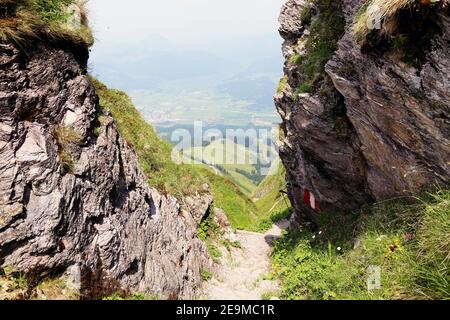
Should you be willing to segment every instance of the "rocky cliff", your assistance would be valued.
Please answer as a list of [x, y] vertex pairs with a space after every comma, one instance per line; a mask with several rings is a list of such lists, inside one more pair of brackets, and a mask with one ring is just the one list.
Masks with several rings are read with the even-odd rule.
[[[437, 184], [446, 184], [449, 180], [450, 143], [449, 139], [450, 79], [450, 17], [448, 1], [438, 1], [432, 4], [428, 1], [403, 1], [403, 7], [394, 8], [400, 1], [377, 0], [367, 3], [361, 0], [330, 1], [326, 0], [289, 0], [282, 8], [280, 33], [284, 39], [283, 52], [286, 59], [285, 76], [275, 97], [276, 106], [283, 120], [284, 139], [280, 152], [287, 171], [288, 193], [300, 218], [315, 220], [318, 214], [330, 210], [353, 210], [366, 203], [404, 195], [411, 195]], [[354, 25], [372, 9], [383, 10], [385, 6], [389, 6], [389, 18], [384, 10], [378, 16], [373, 12], [373, 23], [365, 35], [356, 34]]]
[[207, 191], [180, 200], [160, 193], [147, 184], [147, 179], [141, 171], [136, 154], [119, 135], [113, 120], [106, 110], [102, 115], [94, 88], [86, 74], [87, 50], [81, 49], [75, 50], [69, 46], [36, 42], [24, 50], [14, 45], [0, 45], [0, 266], [7, 266], [26, 273], [35, 283], [45, 277], [66, 273], [75, 283], [84, 298], [95, 298], [121, 290], [127, 290], [152, 293], [162, 298], [194, 298], [200, 288], [201, 271], [211, 266], [205, 245], [196, 236], [196, 229], [202, 218], [208, 211], [212, 199]]

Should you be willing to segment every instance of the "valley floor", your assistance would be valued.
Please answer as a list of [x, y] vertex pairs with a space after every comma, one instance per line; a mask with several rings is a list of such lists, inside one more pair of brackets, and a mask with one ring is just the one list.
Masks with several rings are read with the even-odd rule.
[[217, 269], [216, 274], [210, 281], [205, 284], [205, 298], [212, 300], [257, 300], [266, 299], [276, 295], [279, 290], [279, 283], [275, 280], [269, 280], [268, 275], [270, 274], [271, 264], [270, 257], [274, 240], [281, 238], [283, 230], [289, 228], [289, 222], [285, 220], [272, 225], [274, 226], [264, 234], [245, 231], [237, 231], [237, 239], [241, 245], [241, 248], [233, 248], [222, 257]]

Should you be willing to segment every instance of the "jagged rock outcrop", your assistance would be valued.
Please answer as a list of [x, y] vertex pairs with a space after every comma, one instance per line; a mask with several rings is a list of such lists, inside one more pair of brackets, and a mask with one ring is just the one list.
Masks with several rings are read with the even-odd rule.
[[406, 61], [395, 46], [397, 38], [382, 34], [376, 29], [371, 33], [367, 42], [358, 43], [352, 31], [352, 26], [358, 11], [365, 1], [361, 0], [342, 0], [339, 5], [346, 25], [333, 56], [326, 64], [324, 74], [317, 78], [312, 92], [295, 92], [305, 80], [305, 75], [292, 58], [296, 55], [300, 61], [308, 53], [305, 47], [309, 39], [317, 35], [311, 33], [315, 19], [320, 19], [320, 8], [317, 4], [322, 1], [289, 0], [284, 6], [280, 18], [280, 33], [284, 39], [283, 52], [286, 59], [285, 70], [285, 84], [275, 97], [277, 109], [282, 117], [285, 136], [280, 152], [287, 171], [288, 193], [299, 216], [313, 221], [318, 213], [331, 209], [353, 210], [368, 202], [405, 195], [410, 195], [437, 184], [447, 184], [450, 177], [449, 171], [450, 147], [449, 135], [450, 83], [450, 18], [448, 5], [442, 4], [426, 10], [426, 17], [417, 17], [412, 14], [403, 15], [399, 22], [409, 41], [418, 41], [411, 46], [419, 49], [417, 61]]
[[67, 46], [36, 44], [25, 52], [12, 45], [0, 45], [0, 266], [9, 266], [38, 278], [59, 273], [67, 272], [76, 280], [85, 298], [97, 298], [103, 293], [121, 289], [153, 293], [162, 298], [194, 298], [200, 288], [202, 270], [209, 268], [211, 263], [205, 246], [196, 236], [197, 226], [209, 209], [212, 199], [207, 190], [180, 201], [169, 195], [164, 195], [149, 186], [139, 167], [137, 156], [118, 133], [112, 118], [105, 113], [98, 122], [100, 112], [94, 88], [85, 73], [87, 54], [81, 50], [69, 50]]

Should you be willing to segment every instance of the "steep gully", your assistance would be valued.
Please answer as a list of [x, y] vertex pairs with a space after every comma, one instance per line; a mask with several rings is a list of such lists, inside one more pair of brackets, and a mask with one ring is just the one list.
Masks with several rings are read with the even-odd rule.
[[[84, 298], [96, 298], [121, 288], [137, 291], [158, 293], [161, 298], [193, 298], [202, 294], [201, 271], [214, 268], [205, 246], [196, 236], [197, 226], [208, 211], [212, 201], [208, 188], [181, 200], [159, 192], [148, 185], [135, 153], [119, 135], [110, 115], [106, 112], [96, 134], [98, 103], [93, 87], [85, 73], [87, 54], [69, 48], [39, 43], [26, 56], [15, 45], [0, 45], [0, 264], [33, 274], [39, 279], [59, 272], [75, 279]], [[411, 195], [435, 183], [448, 183], [449, 129], [450, 23], [448, 6], [430, 14], [439, 31], [429, 41], [419, 67], [404, 63], [389, 47], [368, 53], [356, 42], [350, 28], [362, 0], [342, 0], [342, 10], [346, 23], [346, 31], [338, 43], [335, 54], [325, 67], [326, 74], [317, 81], [318, 91], [296, 94], [296, 89], [306, 79], [297, 65], [291, 63], [292, 56], [305, 54], [305, 44], [310, 36], [311, 21], [320, 16], [320, 11], [308, 1], [288, 0], [282, 10], [280, 32], [284, 39], [286, 85], [274, 98], [282, 119], [285, 136], [280, 152], [287, 171], [288, 192], [298, 220], [314, 220], [319, 210], [351, 210], [369, 202], [395, 196]], [[270, 244], [286, 224], [264, 235], [242, 232], [236, 234], [243, 248], [232, 253], [233, 262], [223, 260], [214, 280], [206, 285], [206, 296], [210, 298], [260, 298], [264, 290], [276, 290], [278, 284], [262, 280], [261, 275], [269, 271]], [[310, 17], [303, 22], [299, 15], [310, 5]], [[77, 143], [63, 143], [71, 136], [76, 136]]]

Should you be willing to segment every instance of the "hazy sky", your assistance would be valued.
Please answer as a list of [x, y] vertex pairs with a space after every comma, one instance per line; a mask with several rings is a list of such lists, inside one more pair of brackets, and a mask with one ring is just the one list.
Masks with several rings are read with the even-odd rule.
[[130, 0], [126, 1], [120, 0], [89, 0], [88, 5], [90, 10], [91, 24], [95, 32], [97, 41], [104, 42], [122, 42], [127, 41], [134, 42], [145, 38], [149, 35], [159, 35], [181, 45], [191, 45], [206, 44], [220, 39], [247, 38], [262, 36], [276, 32], [278, 24], [277, 20], [283, 0]]

